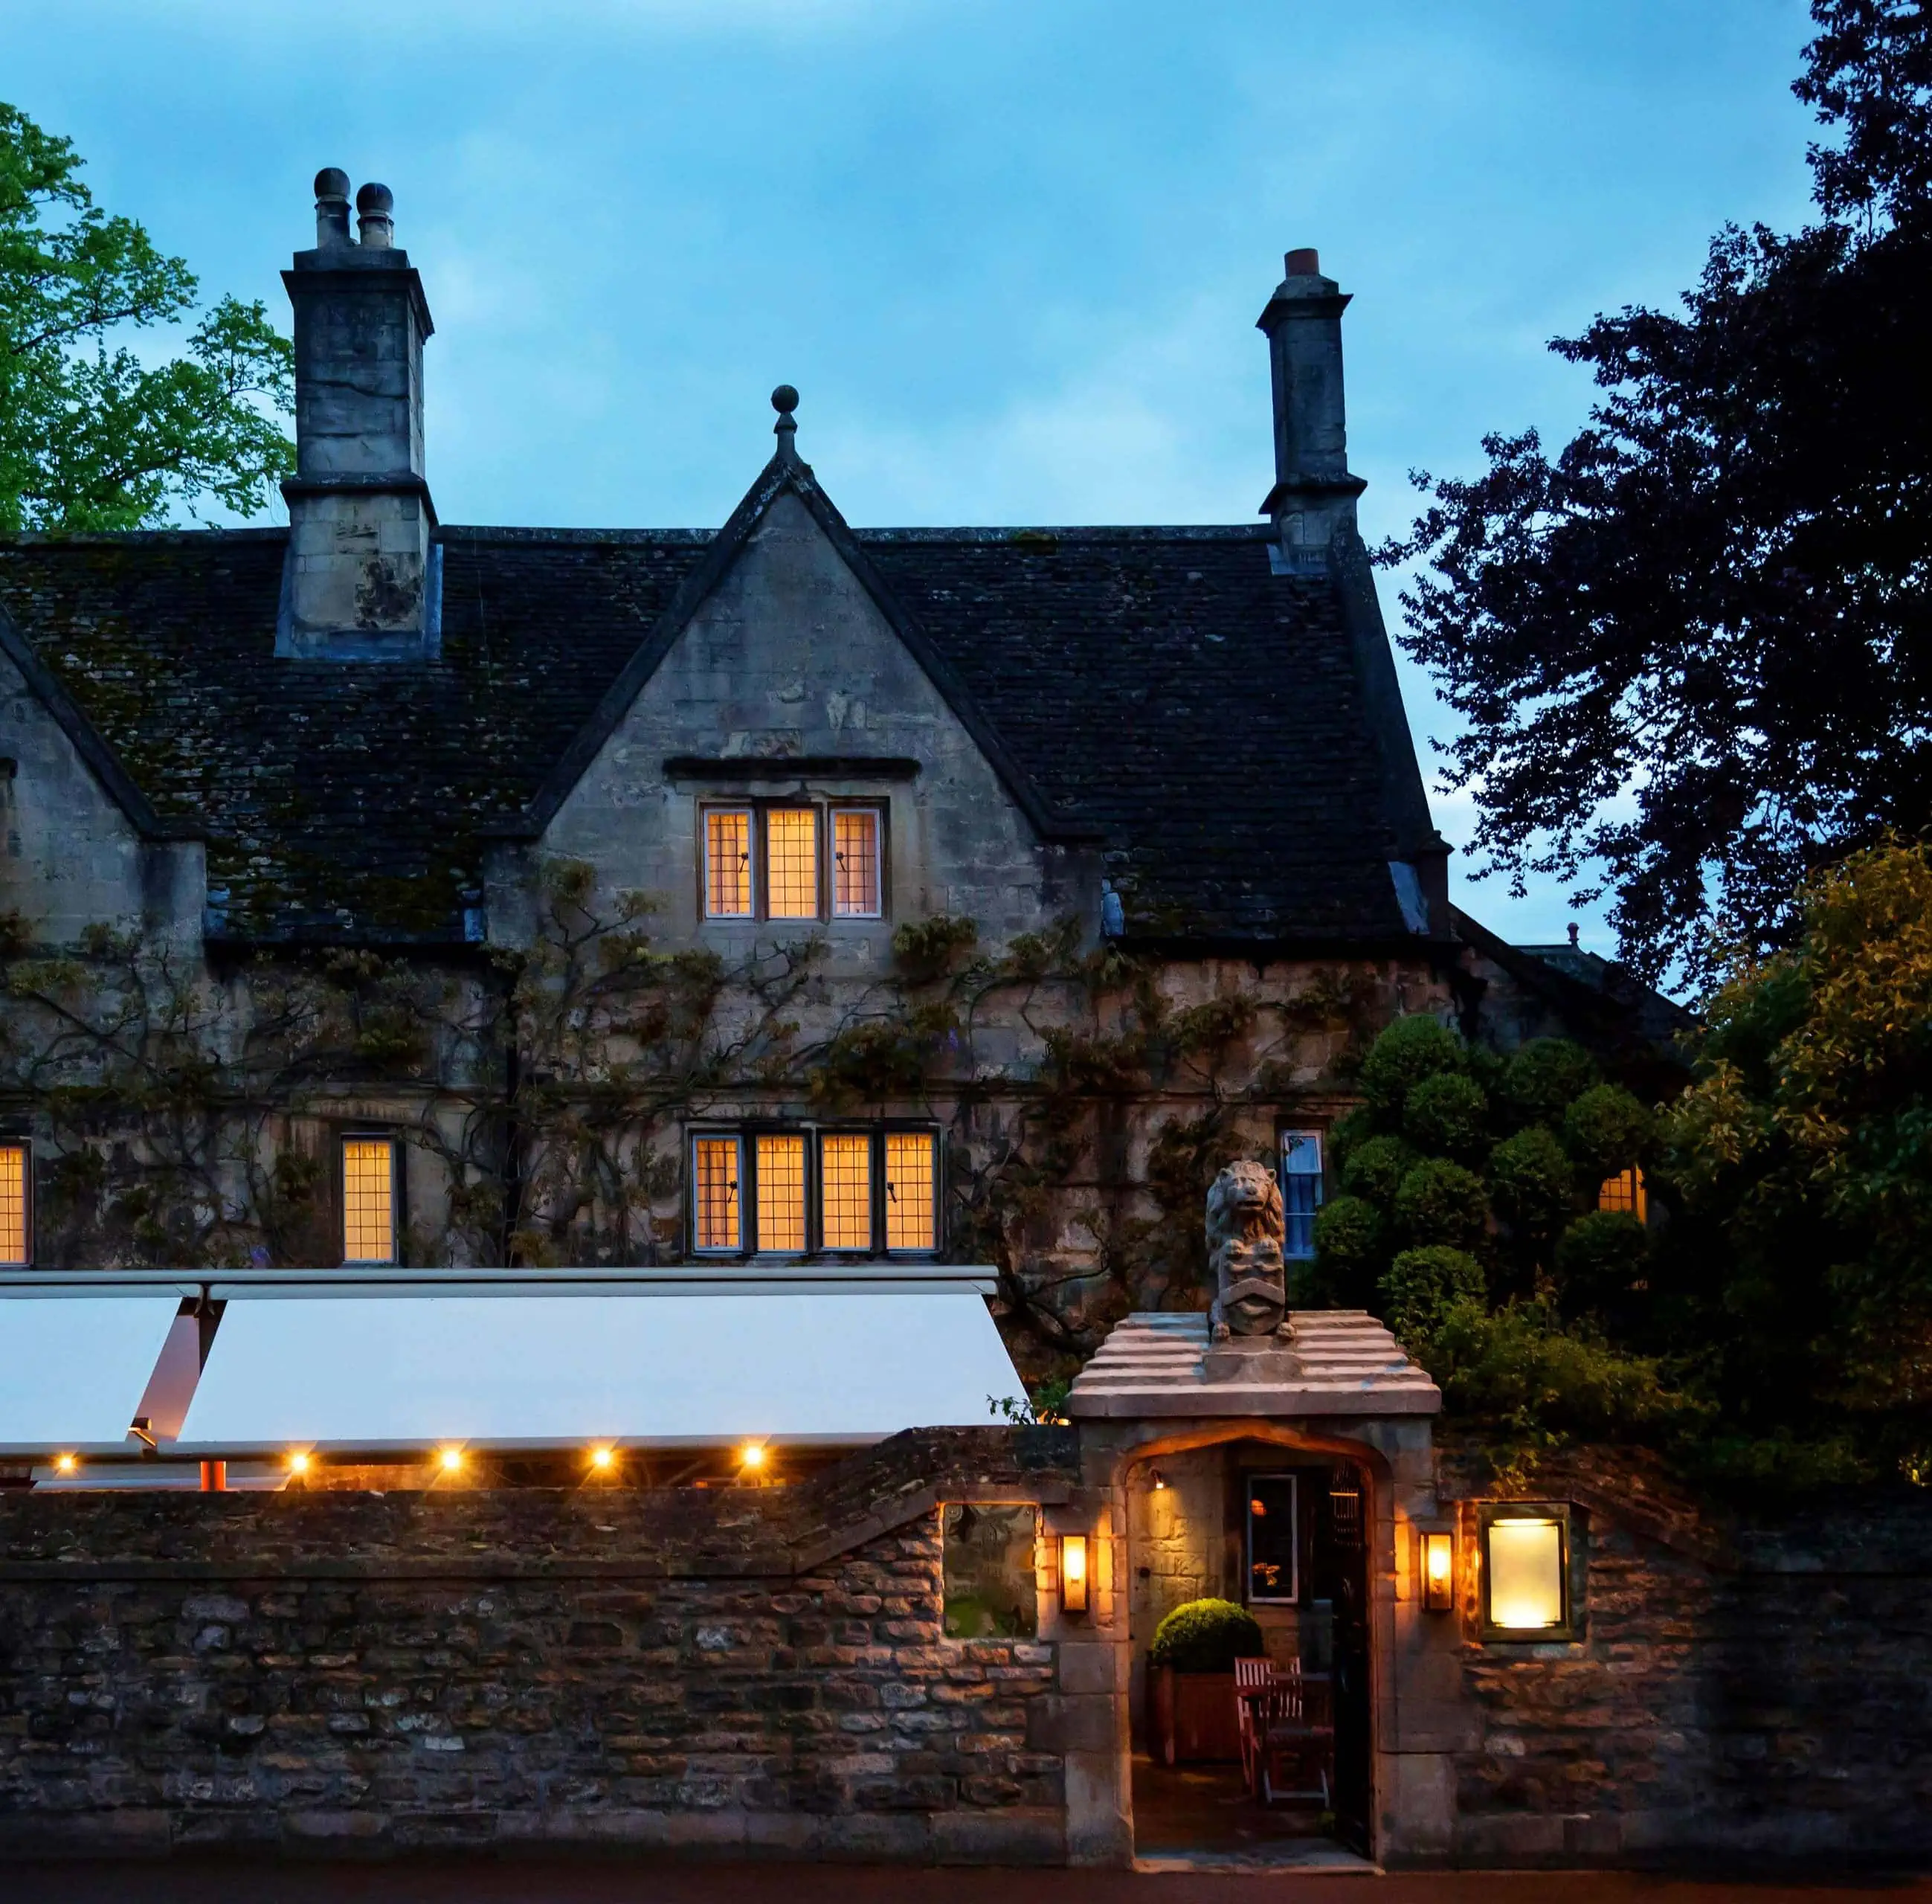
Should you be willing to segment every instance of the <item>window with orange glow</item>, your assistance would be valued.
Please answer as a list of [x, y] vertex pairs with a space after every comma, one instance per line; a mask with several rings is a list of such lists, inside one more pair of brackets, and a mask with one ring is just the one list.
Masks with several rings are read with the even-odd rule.
[[888, 1249], [929, 1250], [934, 1247], [935, 1137], [931, 1132], [888, 1132], [885, 1138], [886, 1246]]
[[0, 1144], [0, 1266], [24, 1267], [28, 1263], [28, 1151], [23, 1143]]
[[396, 1261], [394, 1145], [392, 1140], [381, 1136], [345, 1139], [341, 1152], [344, 1233], [343, 1260], [345, 1263], [387, 1264]]
[[834, 872], [834, 913], [840, 917], [877, 917], [882, 914], [880, 875], [879, 812], [874, 809], [836, 809], [833, 815]]
[[867, 1250], [872, 1247], [872, 1140], [864, 1134], [828, 1134], [820, 1138], [820, 1196], [823, 1246], [827, 1249]]
[[1634, 1167], [1604, 1180], [1598, 1193], [1598, 1209], [1633, 1214], [1640, 1223], [1647, 1222], [1647, 1191], [1641, 1168]]
[[711, 917], [746, 917], [752, 915], [752, 907], [751, 813], [745, 810], [713, 809], [705, 815], [706, 913]]
[[760, 1251], [802, 1251], [806, 1248], [806, 1145], [802, 1136], [761, 1135], [755, 1140], [757, 1181], [755, 1247]]
[[695, 1248], [701, 1251], [735, 1251], [741, 1247], [740, 1145], [736, 1138], [700, 1137], [692, 1140]]
[[817, 853], [817, 815], [814, 809], [807, 808], [772, 808], [766, 812], [766, 878], [769, 916], [774, 919], [817, 919], [820, 912]]

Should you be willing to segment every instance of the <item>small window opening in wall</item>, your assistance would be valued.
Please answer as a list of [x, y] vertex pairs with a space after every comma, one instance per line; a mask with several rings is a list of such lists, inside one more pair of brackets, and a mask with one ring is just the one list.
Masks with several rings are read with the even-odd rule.
[[961, 1503], [942, 1506], [944, 1631], [947, 1638], [1032, 1638], [1037, 1631], [1038, 1614], [1035, 1556], [1038, 1536], [1039, 1511], [1035, 1506]]
[[1498, 1503], [1480, 1509], [1484, 1619], [1486, 1636], [1498, 1638], [1567, 1638], [1571, 1635], [1574, 1618], [1570, 1588], [1570, 1531], [1569, 1509], [1564, 1506]]
[[890, 1250], [929, 1251], [934, 1247], [936, 1225], [934, 1167], [935, 1140], [931, 1132], [890, 1132], [886, 1137], [886, 1248]]
[[1291, 1260], [1311, 1260], [1316, 1254], [1315, 1224], [1323, 1198], [1322, 1139], [1318, 1131], [1286, 1131], [1280, 1134], [1281, 1181], [1284, 1217], [1284, 1255]]
[[1604, 1180], [1599, 1189], [1598, 1203], [1599, 1210], [1632, 1214], [1640, 1224], [1648, 1222], [1647, 1190], [1642, 1169], [1635, 1166]]
[[346, 1264], [388, 1264], [396, 1261], [395, 1191], [395, 1155], [393, 1140], [386, 1136], [352, 1136], [344, 1140], [342, 1148], [343, 1261]]
[[752, 913], [752, 816], [748, 809], [711, 809], [705, 815], [706, 911], [711, 917], [748, 917]]
[[839, 917], [878, 917], [882, 913], [878, 811], [870, 807], [833, 809], [834, 873], [834, 914]]
[[700, 1137], [692, 1140], [692, 1176], [694, 1211], [694, 1246], [699, 1251], [736, 1251], [741, 1246], [741, 1147], [736, 1137]]
[[1246, 1511], [1247, 1598], [1250, 1602], [1290, 1603], [1298, 1599], [1297, 1524], [1297, 1478], [1291, 1474], [1257, 1474], [1247, 1476]]
[[29, 1264], [32, 1226], [30, 1152], [25, 1143], [0, 1143], [0, 1266], [24, 1268]]

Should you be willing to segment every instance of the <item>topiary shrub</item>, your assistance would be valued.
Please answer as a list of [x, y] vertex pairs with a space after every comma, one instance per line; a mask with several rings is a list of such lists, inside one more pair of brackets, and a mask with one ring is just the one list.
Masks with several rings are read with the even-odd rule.
[[1569, 1104], [1598, 1080], [1598, 1071], [1594, 1059], [1580, 1046], [1568, 1040], [1545, 1038], [1529, 1041], [1510, 1057], [1504, 1070], [1504, 1100], [1519, 1122], [1558, 1126]]
[[1382, 1207], [1390, 1206], [1401, 1180], [1420, 1159], [1415, 1150], [1400, 1137], [1385, 1134], [1370, 1138], [1352, 1149], [1341, 1175], [1343, 1188], [1349, 1195], [1366, 1198]]
[[1563, 1309], [1568, 1314], [1615, 1311], [1628, 1302], [1635, 1283], [1642, 1276], [1648, 1261], [1649, 1239], [1643, 1225], [1629, 1212], [1593, 1211], [1578, 1218], [1560, 1238], [1555, 1254], [1555, 1270]]
[[1409, 1092], [1426, 1077], [1465, 1070], [1467, 1056], [1462, 1041], [1432, 1017], [1418, 1015], [1396, 1020], [1378, 1036], [1362, 1064], [1360, 1080], [1365, 1098], [1380, 1122], [1391, 1125], [1398, 1122]]
[[1569, 1154], [1546, 1128], [1536, 1124], [1496, 1145], [1490, 1156], [1488, 1175], [1496, 1209], [1515, 1229], [1532, 1238], [1555, 1235], [1574, 1212], [1578, 1197], [1575, 1167]]
[[1626, 1170], [1637, 1162], [1652, 1140], [1654, 1120], [1649, 1110], [1630, 1092], [1612, 1084], [1600, 1084], [1585, 1092], [1570, 1104], [1564, 1116], [1563, 1138], [1572, 1156], [1599, 1181]]
[[1222, 1599], [1205, 1597], [1174, 1608], [1159, 1623], [1149, 1649], [1150, 1663], [1188, 1673], [1232, 1672], [1235, 1659], [1264, 1655], [1265, 1643], [1259, 1624], [1244, 1608]]
[[1360, 1307], [1372, 1287], [1389, 1253], [1386, 1227], [1376, 1207], [1361, 1197], [1346, 1195], [1332, 1200], [1319, 1212], [1315, 1227], [1316, 1261], [1310, 1293], [1334, 1306]]
[[1411, 1089], [1403, 1104], [1403, 1133], [1418, 1149], [1468, 1164], [1479, 1163], [1489, 1146], [1488, 1102], [1481, 1087], [1467, 1075], [1445, 1072], [1424, 1080]]
[[1406, 1242], [1416, 1248], [1436, 1245], [1468, 1249], [1478, 1245], [1486, 1233], [1490, 1212], [1487, 1197], [1480, 1179], [1467, 1168], [1448, 1160], [1429, 1158], [1416, 1165], [1403, 1178], [1396, 1192], [1395, 1210], [1398, 1233]]
[[1328, 1133], [1328, 1162], [1332, 1169], [1346, 1174], [1346, 1167], [1358, 1147], [1376, 1134], [1372, 1113], [1365, 1104], [1352, 1110], [1330, 1126]]
[[1384, 1299], [1382, 1320], [1406, 1344], [1422, 1341], [1439, 1326], [1450, 1304], [1461, 1299], [1481, 1302], [1486, 1298], [1486, 1279], [1480, 1263], [1466, 1251], [1436, 1246], [1406, 1251], [1397, 1255], [1380, 1283]]

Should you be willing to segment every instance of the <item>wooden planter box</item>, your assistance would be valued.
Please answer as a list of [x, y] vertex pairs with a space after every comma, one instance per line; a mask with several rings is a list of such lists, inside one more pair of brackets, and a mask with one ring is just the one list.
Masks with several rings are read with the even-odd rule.
[[1240, 1757], [1238, 1718], [1233, 1673], [1199, 1674], [1178, 1672], [1171, 1667], [1149, 1667], [1148, 1677], [1150, 1707], [1149, 1735], [1154, 1757], [1160, 1764], [1236, 1762]]

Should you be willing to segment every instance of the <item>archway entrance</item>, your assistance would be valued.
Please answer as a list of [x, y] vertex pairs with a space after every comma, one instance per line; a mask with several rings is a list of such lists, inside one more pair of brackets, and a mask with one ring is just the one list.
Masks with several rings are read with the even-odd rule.
[[[1132, 1794], [1136, 1859], [1156, 1865], [1354, 1866], [1369, 1857], [1372, 1806], [1372, 1560], [1375, 1480], [1369, 1464], [1334, 1450], [1236, 1434], [1223, 1440], [1138, 1455], [1126, 1470], [1129, 1624], [1132, 1656]], [[1160, 1622], [1177, 1607], [1204, 1598], [1242, 1605], [1260, 1627], [1273, 1680], [1299, 1678], [1300, 1701], [1250, 1701], [1245, 1758], [1234, 1675], [1168, 1672], [1150, 1665], [1148, 1652]]]

